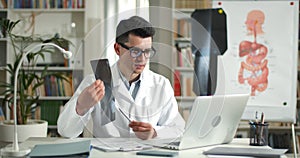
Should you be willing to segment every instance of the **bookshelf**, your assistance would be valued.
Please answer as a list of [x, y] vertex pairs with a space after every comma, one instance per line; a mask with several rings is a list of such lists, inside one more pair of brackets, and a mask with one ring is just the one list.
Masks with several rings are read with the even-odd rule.
[[191, 30], [190, 15], [193, 11], [193, 9], [177, 9], [173, 13], [173, 44], [174, 49], [172, 57], [172, 70], [173, 72], [172, 81], [174, 92], [180, 109], [181, 115], [182, 113], [184, 119], [187, 120], [191, 107], [196, 95], [193, 91], [194, 64], [194, 56], [191, 49]]
[[[68, 60], [64, 60], [62, 53], [45, 54], [45, 60], [37, 59], [37, 65], [32, 70], [38, 74], [42, 72], [44, 66], [49, 65], [48, 72], [54, 72], [63, 73], [70, 82], [71, 83], [64, 83], [63, 80], [53, 77], [48, 85], [53, 87], [47, 89], [45, 84], [39, 88], [39, 94], [40, 96], [38, 104], [40, 105], [32, 115], [33, 118], [47, 120], [49, 123], [49, 131], [56, 131], [56, 120], [59, 114], [61, 108], [70, 98], [83, 78], [84, 67], [83, 60], [84, 49], [83, 45], [84, 38], [86, 31], [86, 15], [85, 0], [36, 0], [32, 1], [24, 0], [0, 0], [0, 17], [9, 19], [13, 21], [22, 20], [14, 30], [14, 33], [22, 36], [38, 35], [43, 38], [53, 37], [55, 34], [68, 40], [72, 43], [68, 47], [73, 54], [72, 58]], [[12, 49], [9, 40], [0, 33], [0, 50], [4, 53], [0, 53], [0, 81], [4, 82], [9, 80], [10, 76], [3, 70], [7, 63], [11, 63], [14, 61], [14, 57], [13, 53], [9, 53]], [[7, 120], [11, 119], [8, 106], [6, 104], [4, 112]], [[5, 2], [6, 8], [2, 7]], [[1, 92], [5, 89], [0, 89]], [[50, 94], [45, 93], [50, 92]]]
[[[0, 78], [0, 82], [2, 82], [6, 80], [6, 74], [2, 71], [1, 71], [3, 68], [3, 66], [5, 66], [7, 61], [6, 60], [6, 55], [7, 57], [6, 53], [0, 53], [0, 72], [0, 76], [4, 76]], [[4, 1], [4, 2], [1, 0], [0, 3], [0, 18], [6, 18], [7, 16], [8, 11], [7, 6], [7, 1]], [[0, 48], [1, 52], [6, 52], [7, 50], [7, 38], [5, 38], [3, 33], [1, 30], [0, 35]], [[3, 89], [0, 89], [0, 91], [3, 91]]]

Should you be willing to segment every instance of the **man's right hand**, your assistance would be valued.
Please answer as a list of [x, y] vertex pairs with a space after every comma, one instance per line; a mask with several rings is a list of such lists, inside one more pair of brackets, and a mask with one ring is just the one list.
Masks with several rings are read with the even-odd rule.
[[77, 114], [82, 116], [83, 115], [92, 107], [95, 105], [104, 97], [105, 93], [105, 87], [103, 81], [99, 80], [96, 80], [94, 83], [89, 86], [85, 88], [79, 96], [77, 101], [76, 110]]

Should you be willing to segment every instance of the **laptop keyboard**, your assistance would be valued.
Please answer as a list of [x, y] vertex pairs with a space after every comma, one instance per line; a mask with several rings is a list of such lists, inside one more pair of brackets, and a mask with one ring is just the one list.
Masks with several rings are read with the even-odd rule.
[[179, 146], [180, 142], [181, 141], [177, 141], [175, 142], [171, 142], [167, 144], [170, 145]]

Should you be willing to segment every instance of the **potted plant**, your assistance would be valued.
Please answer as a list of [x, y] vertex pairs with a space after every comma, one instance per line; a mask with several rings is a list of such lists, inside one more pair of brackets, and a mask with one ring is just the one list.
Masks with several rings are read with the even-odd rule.
[[[30, 52], [26, 57], [27, 61], [19, 71], [18, 78], [18, 83], [17, 94], [18, 98], [17, 105], [17, 120], [18, 128], [22, 128], [18, 132], [19, 137], [19, 141], [23, 141], [33, 135], [27, 136], [22, 136], [22, 133], [25, 132], [24, 126], [30, 124], [35, 124], [43, 130], [41, 134], [36, 133], [36, 130], [32, 130], [33, 126], [29, 126], [29, 133], [31, 133], [35, 136], [47, 136], [47, 122], [42, 120], [35, 120], [37, 121], [30, 120], [32, 113], [38, 105], [39, 96], [36, 94], [36, 90], [42, 85], [44, 84], [46, 76], [55, 76], [67, 80], [61, 73], [48, 71], [48, 66], [44, 66], [43, 70], [38, 73], [33, 69], [38, 58], [45, 59], [45, 53], [54, 53], [55, 49], [47, 47], [42, 47], [35, 52]], [[69, 41], [63, 38], [58, 37], [57, 35], [53, 37], [45, 39], [33, 35], [29, 36], [23, 36], [17, 35], [13, 33], [13, 28], [21, 21], [12, 21], [8, 19], [1, 19], [0, 24], [1, 28], [5, 31], [5, 33], [8, 38], [11, 45], [14, 55], [14, 63], [8, 63], [5, 70], [9, 76], [9, 81], [2, 83], [0, 83], [0, 87], [5, 90], [0, 94], [4, 97], [2, 105], [8, 104], [11, 112], [13, 109], [13, 103], [14, 83], [15, 73], [17, 65], [21, 62], [22, 55], [26, 53], [27, 49], [33, 44], [52, 42], [64, 48], [69, 45]], [[8, 127], [10, 122], [12, 125], [14, 121], [7, 121], [1, 123], [0, 129], [5, 129], [8, 133], [9, 131]], [[0, 141], [12, 141], [13, 136], [5, 136], [1, 131]], [[13, 135], [12, 130], [9, 134]], [[7, 138], [9, 140], [2, 140]]]

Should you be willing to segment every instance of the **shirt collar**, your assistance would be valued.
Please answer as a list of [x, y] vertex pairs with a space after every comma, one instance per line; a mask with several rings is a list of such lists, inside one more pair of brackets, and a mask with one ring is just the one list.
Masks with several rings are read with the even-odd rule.
[[[128, 89], [130, 88], [130, 86], [129, 82], [122, 73], [119, 68], [119, 66], [117, 63], [117, 69], [120, 77], [123, 82]], [[143, 73], [144, 72], [142, 72], [138, 80], [137, 80], [132, 83], [136, 83], [140, 81], [144, 78], [143, 75], [144, 77]]]

